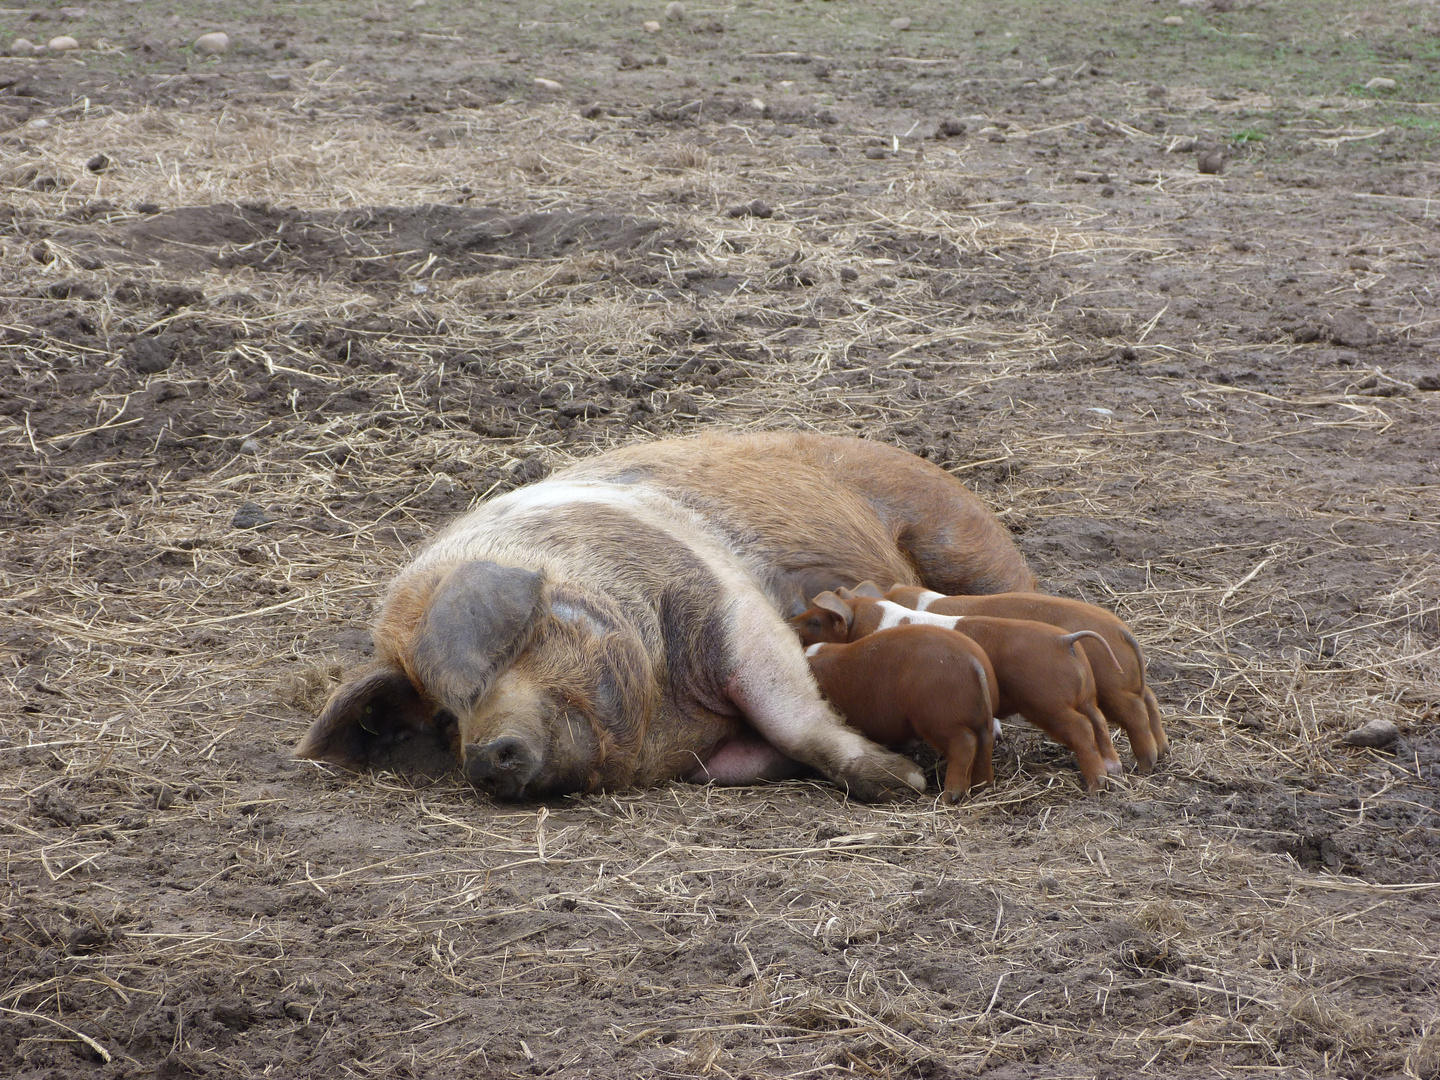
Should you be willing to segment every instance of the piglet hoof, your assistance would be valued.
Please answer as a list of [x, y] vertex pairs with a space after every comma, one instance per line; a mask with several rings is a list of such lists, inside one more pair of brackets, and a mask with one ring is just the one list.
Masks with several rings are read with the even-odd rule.
[[957, 791], [947, 791], [942, 794], [942, 801], [950, 806], [958, 805], [962, 798], [962, 794]]
[[1106, 773], [1111, 776], [1122, 776], [1124, 772], [1124, 767], [1118, 758], [1114, 759], [1104, 759]]
[[834, 779], [845, 788], [850, 798], [870, 802], [893, 801], [925, 791], [926, 781], [923, 772], [908, 758], [885, 751], [876, 751], [839, 769]]
[[1147, 775], [1154, 771], [1156, 764], [1156, 758], [1149, 756], [1137, 757], [1135, 770], [1138, 774]]

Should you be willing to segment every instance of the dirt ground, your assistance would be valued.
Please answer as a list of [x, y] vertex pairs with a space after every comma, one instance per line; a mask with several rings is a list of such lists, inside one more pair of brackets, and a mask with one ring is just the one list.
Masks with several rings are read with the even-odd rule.
[[[481, 1076], [941, 1077], [1440, 1076], [1440, 180], [1440, 13], [1434, 3], [987, 4], [733, 3], [668, 17], [662, 4], [91, 2], [85, 10], [14, 0], [0, 15], [0, 44], [75, 35], [78, 52], [0, 60], [0, 1072], [17, 1077]], [[852, 804], [824, 783], [593, 794], [536, 806], [480, 800], [438, 763], [357, 776], [293, 760], [289, 751], [342, 669], [367, 654], [366, 621], [389, 574], [457, 511], [604, 446], [713, 425], [804, 427], [890, 440], [953, 469], [1013, 528], [1046, 589], [1116, 609], [1144, 642], [1174, 748], [1157, 772], [1087, 798], [1068, 755], [1014, 721], [997, 751], [997, 785], [960, 806]], [[1345, 735], [1377, 719], [1400, 733], [1378, 749], [1347, 745]], [[184, 43], [222, 28], [230, 53], [205, 59]]]

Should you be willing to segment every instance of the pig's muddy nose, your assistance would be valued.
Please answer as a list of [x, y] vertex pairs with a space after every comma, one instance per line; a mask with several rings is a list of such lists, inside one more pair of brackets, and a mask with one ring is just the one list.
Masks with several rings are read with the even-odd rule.
[[525, 787], [538, 771], [538, 757], [519, 737], [506, 736], [485, 744], [468, 744], [464, 752], [464, 772], [473, 785], [502, 798], [520, 798]]

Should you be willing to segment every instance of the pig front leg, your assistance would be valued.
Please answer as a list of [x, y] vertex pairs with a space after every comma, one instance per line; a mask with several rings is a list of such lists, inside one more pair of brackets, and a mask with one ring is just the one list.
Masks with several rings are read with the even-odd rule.
[[767, 742], [787, 756], [816, 768], [857, 799], [875, 801], [925, 789], [925, 776], [911, 760], [882, 748], [846, 725], [820, 695], [797, 638], [774, 610], [759, 595], [738, 600], [730, 626], [730, 647], [734, 665], [723, 689], [728, 698]]

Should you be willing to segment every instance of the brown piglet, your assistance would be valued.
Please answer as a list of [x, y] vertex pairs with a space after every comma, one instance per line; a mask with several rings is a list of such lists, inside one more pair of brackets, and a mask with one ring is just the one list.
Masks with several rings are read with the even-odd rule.
[[995, 673], [984, 651], [964, 634], [938, 627], [907, 625], [875, 633], [851, 644], [814, 643], [805, 651], [820, 690], [853, 727], [881, 745], [895, 746], [920, 738], [946, 759], [944, 798], [953, 803], [964, 797], [975, 784], [993, 784], [994, 704]]

